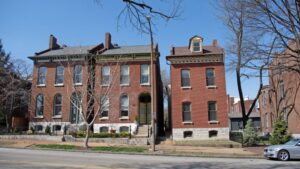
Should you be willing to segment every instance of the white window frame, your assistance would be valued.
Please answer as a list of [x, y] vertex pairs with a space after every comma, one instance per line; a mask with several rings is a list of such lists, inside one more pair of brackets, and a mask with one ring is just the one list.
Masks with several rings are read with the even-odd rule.
[[[120, 97], [120, 118], [123, 119], [128, 119], [129, 115], [129, 104], [130, 106], [129, 98], [128, 94], [122, 94]], [[125, 96], [127, 97], [127, 103], [128, 101], [127, 105], [127, 109], [126, 109], [122, 108], [126, 106], [122, 106], [122, 97]], [[127, 116], [122, 116], [122, 111], [125, 110], [126, 111], [127, 110]]]
[[[55, 83], [55, 85], [63, 85], [64, 83], [64, 66], [60, 66], [62, 65], [56, 67]], [[58, 76], [62, 76], [62, 83], [58, 83], [57, 80], [58, 80]], [[62, 74], [58, 74], [58, 68], [62, 68]]]
[[[120, 70], [120, 85], [129, 85], [130, 83], [130, 66], [128, 65], [121, 65]], [[124, 76], [128, 76], [128, 81], [129, 82], [125, 83], [121, 80], [124, 79], [122, 77]], [[126, 72], [123, 71], [123, 67], [127, 67], [128, 74], [123, 74]]]
[[[47, 71], [47, 67], [43, 66], [41, 66], [40, 68], [39, 66], [38, 73], [38, 80], [37, 85], [40, 86], [46, 86], [46, 79]], [[42, 74], [41, 70], [42, 71], [42, 69], [43, 69], [46, 71]], [[42, 76], [44, 80], [43, 79], [43, 83], [41, 83], [41, 82]]]
[[[140, 84], [143, 85], [150, 85], [150, 65], [148, 64], [143, 64], [139, 67], [141, 68], [140, 71]], [[142, 82], [143, 77], [142, 79], [142, 77], [144, 76], [148, 76], [148, 82]], [[147, 66], [148, 70], [147, 69], [147, 74], [143, 74], [143, 67], [146, 66]]]
[[[111, 77], [110, 66], [102, 66], [101, 69], [101, 85], [104, 86], [109, 86], [110, 82], [111, 78], [110, 80]], [[108, 70], [108, 74], [104, 74], [105, 71], [104, 70], [106, 67]], [[104, 81], [104, 77], [107, 77], [108, 75], [108, 81], [106, 81], [108, 82]]]
[[[76, 85], [82, 85], [83, 77], [83, 66], [80, 64], [76, 64], [73, 69], [73, 83]], [[76, 66], [80, 66], [81, 68], [81, 70], [79, 74], [76, 72]], [[81, 76], [81, 82], [76, 82], [76, 76]]]

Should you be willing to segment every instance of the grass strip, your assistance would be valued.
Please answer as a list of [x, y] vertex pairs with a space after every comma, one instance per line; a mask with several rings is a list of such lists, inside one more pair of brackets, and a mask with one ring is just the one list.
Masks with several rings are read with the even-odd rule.
[[78, 147], [74, 145], [68, 145], [52, 144], [35, 144], [34, 147], [42, 148], [55, 149], [69, 150], [73, 150], [78, 149]]
[[141, 153], [145, 151], [145, 148], [139, 147], [92, 147], [91, 150], [94, 151], [100, 151], [115, 152], [130, 152]]

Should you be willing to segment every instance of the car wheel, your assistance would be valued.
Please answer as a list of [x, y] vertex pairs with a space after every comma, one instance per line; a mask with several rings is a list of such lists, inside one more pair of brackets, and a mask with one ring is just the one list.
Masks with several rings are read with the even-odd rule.
[[289, 152], [285, 150], [280, 150], [278, 153], [277, 158], [278, 156], [278, 160], [285, 161], [289, 160]]

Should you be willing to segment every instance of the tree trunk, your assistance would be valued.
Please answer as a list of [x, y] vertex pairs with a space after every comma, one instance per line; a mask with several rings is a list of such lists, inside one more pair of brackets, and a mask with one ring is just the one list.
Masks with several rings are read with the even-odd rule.
[[84, 148], [88, 149], [86, 148], [90, 147], [88, 145], [89, 139], [90, 125], [87, 125], [86, 134], [84, 142]]

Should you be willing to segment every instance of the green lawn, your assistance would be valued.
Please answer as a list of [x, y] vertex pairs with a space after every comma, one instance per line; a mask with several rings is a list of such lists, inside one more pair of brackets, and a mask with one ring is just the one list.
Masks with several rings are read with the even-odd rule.
[[78, 146], [72, 145], [67, 145], [51, 144], [38, 144], [34, 145], [34, 147], [41, 148], [55, 149], [70, 150], [74, 150], [79, 148]]
[[188, 146], [204, 146], [221, 147], [232, 147], [230, 146], [236, 147], [240, 147], [241, 144], [239, 143], [228, 140], [190, 140], [186, 141], [175, 141], [176, 146], [177, 145]]

